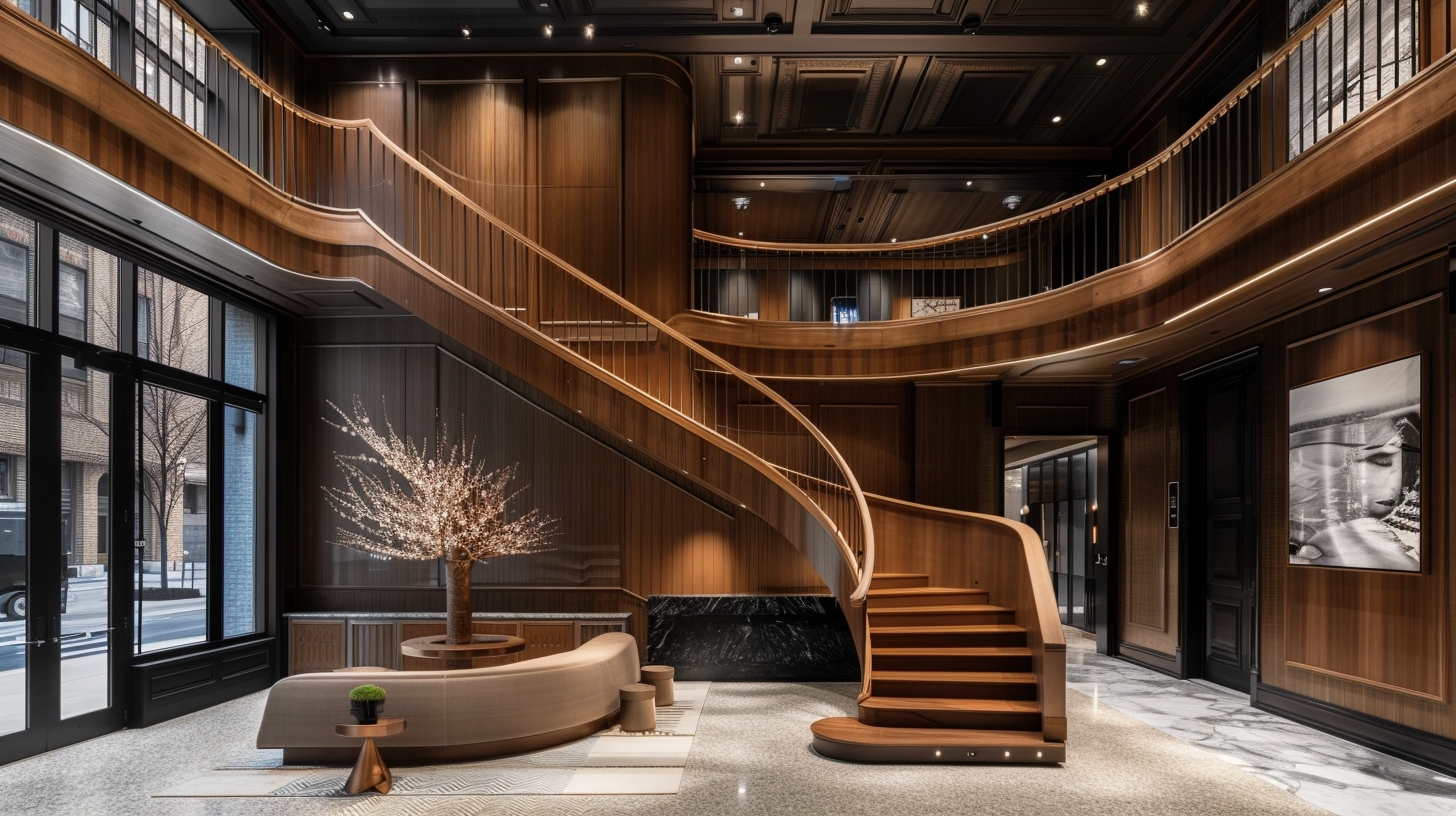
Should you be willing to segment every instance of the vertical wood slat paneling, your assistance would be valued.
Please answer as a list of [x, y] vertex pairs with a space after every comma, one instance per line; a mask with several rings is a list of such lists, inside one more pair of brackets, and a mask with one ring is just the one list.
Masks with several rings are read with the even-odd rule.
[[[1443, 700], [1449, 695], [1446, 678], [1449, 647], [1447, 551], [1444, 542], [1445, 520], [1439, 515], [1447, 502], [1423, 502], [1422, 527], [1423, 569], [1419, 574], [1296, 566], [1284, 562], [1277, 567], [1284, 583], [1282, 644], [1284, 661], [1289, 665]], [[1424, 354], [1421, 491], [1424, 497], [1445, 497], [1444, 423], [1427, 418], [1445, 417], [1445, 308], [1437, 297], [1288, 347], [1286, 380], [1289, 388], [1417, 354]], [[1277, 484], [1288, 484], [1286, 459], [1271, 475]], [[1276, 505], [1281, 515], [1288, 516], [1288, 491]], [[1269, 397], [1286, 401], [1288, 396], [1275, 392]]]
[[342, 120], [372, 120], [382, 133], [402, 149], [406, 149], [405, 87], [402, 82], [335, 82], [328, 86], [329, 103], [328, 116]]
[[911, 472], [909, 457], [901, 450], [900, 410], [898, 405], [826, 405], [818, 407], [817, 425], [839, 451], [857, 478], [863, 491], [898, 498], [909, 496]]
[[[1167, 391], [1159, 390], [1131, 400], [1128, 406], [1126, 515], [1122, 586], [1125, 622], [1161, 633], [1168, 632], [1167, 580], [1170, 573], [1165, 491], [1168, 480]], [[1124, 633], [1129, 641], [1156, 648], [1162, 645], [1162, 638], [1152, 638], [1156, 642], [1142, 643], [1133, 629]]]
[[350, 666], [377, 666], [390, 669], [399, 669], [401, 656], [399, 649], [400, 638], [395, 622], [386, 622], [354, 621], [349, 628], [350, 652]]
[[498, 218], [529, 237], [535, 237], [536, 224], [531, 216], [535, 208], [527, 153], [525, 83], [515, 80], [498, 82], [430, 82], [419, 84], [420, 121], [427, 124], [419, 131], [419, 158], [459, 191]]
[[637, 75], [624, 79], [624, 181], [624, 294], [629, 301], [664, 321], [681, 310], [688, 302], [688, 271], [691, 267], [692, 206], [689, 196], [692, 185], [692, 156], [680, 146], [692, 143], [690, 98], [665, 77]]
[[922, 504], [972, 512], [999, 514], [1000, 457], [995, 449], [998, 442], [996, 430], [991, 427], [989, 404], [992, 388], [987, 385], [954, 385], [920, 384], [914, 390], [915, 432], [913, 501]]
[[622, 245], [622, 83], [616, 79], [542, 80], [538, 85], [539, 122], [537, 139], [541, 243], [567, 262], [617, 292], [623, 292]]

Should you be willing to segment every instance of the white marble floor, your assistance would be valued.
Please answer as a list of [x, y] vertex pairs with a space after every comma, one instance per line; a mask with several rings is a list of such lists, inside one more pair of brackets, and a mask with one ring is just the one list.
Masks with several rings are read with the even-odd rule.
[[1212, 753], [1216, 757], [1337, 816], [1432, 816], [1456, 814], [1456, 779], [1380, 753], [1249, 706], [1246, 695], [1208, 683], [1177, 680], [1127, 662], [1095, 654], [1095, 643], [1079, 632], [1068, 630], [1068, 688], [1092, 697], [1094, 707], [1109, 707]]

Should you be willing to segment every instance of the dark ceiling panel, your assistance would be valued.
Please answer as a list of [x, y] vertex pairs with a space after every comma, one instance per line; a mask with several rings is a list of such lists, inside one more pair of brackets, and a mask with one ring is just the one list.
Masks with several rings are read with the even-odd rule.
[[886, 90], [897, 60], [780, 59], [777, 64], [772, 132], [776, 134], [812, 133], [874, 133], [887, 97]]
[[1061, 63], [1050, 58], [1010, 60], [949, 59], [935, 58], [926, 70], [925, 92], [911, 113], [907, 130], [926, 132], [964, 130], [991, 130], [1003, 138], [1014, 139], [1023, 129], [1028, 112], [1039, 107], [1041, 94], [1048, 88]]
[[962, 74], [953, 96], [936, 125], [942, 127], [983, 127], [995, 125], [1001, 122], [1008, 107], [1019, 94], [1031, 75], [1027, 72], [987, 73], [974, 74], [966, 73]]

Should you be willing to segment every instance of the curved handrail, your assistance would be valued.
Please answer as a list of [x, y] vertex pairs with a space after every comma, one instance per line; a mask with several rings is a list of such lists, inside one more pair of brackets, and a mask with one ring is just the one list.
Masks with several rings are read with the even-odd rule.
[[[1274, 99], [1261, 100], [1260, 87], [1282, 68], [1313, 59], [1314, 46], [1344, 35], [1352, 19], [1341, 16], [1348, 3], [1337, 0], [1319, 11], [1253, 73], [1163, 151], [1134, 168], [1083, 193], [1027, 213], [940, 236], [889, 243], [823, 244], [760, 241], [694, 230], [694, 310], [737, 320], [754, 310], [763, 321], [824, 322], [822, 293], [802, 294], [803, 286], [777, 295], [769, 310], [746, 307], [760, 296], [754, 291], [744, 295], [743, 277], [778, 273], [781, 287], [785, 272], [814, 274], [852, 271], [875, 276], [868, 319], [864, 295], [860, 294], [859, 320], [887, 321], [909, 319], [908, 306], [891, 308], [887, 294], [958, 298], [962, 308], [1016, 300], [1074, 283], [1157, 251], [1259, 183], [1283, 162], [1260, 154], [1295, 147], [1290, 138], [1280, 145]], [[1311, 142], [1325, 136], [1367, 107], [1365, 76], [1372, 68], [1367, 61], [1353, 79], [1342, 62], [1332, 69], [1333, 81], [1346, 80], [1343, 97], [1326, 88], [1326, 95], [1344, 101], [1310, 113]], [[1393, 57], [1375, 56], [1375, 97], [1384, 93], [1383, 69], [1392, 71], [1394, 89], [1413, 74], [1413, 43], [1396, 37]], [[1318, 56], [1321, 75], [1330, 55]], [[1260, 127], [1273, 110], [1272, 127]], [[1351, 94], [1358, 81], [1360, 96]]]
[[[229, 157], [298, 201], [329, 208], [354, 209], [401, 249], [491, 305], [574, 354], [579, 362], [602, 372], [773, 467], [795, 501], [805, 506], [835, 541], [841, 562], [855, 579], [846, 599], [855, 606], [864, 600], [874, 568], [874, 536], [864, 495], [854, 474], [832, 443], [782, 396], [631, 303], [490, 214], [392, 142], [371, 120], [341, 121], [313, 114], [283, 97], [230, 55], [195, 21], [211, 55], [246, 82], [261, 104], [260, 125], [281, 138], [260, 139], [267, 152], [256, 168], [215, 143]], [[480, 254], [448, 255], [422, 237], [427, 223], [441, 233], [472, 233], [486, 244]], [[754, 429], [735, 424], [728, 407], [758, 415]], [[52, 38], [59, 36], [14, 8], [5, 11]], [[840, 594], [839, 582], [822, 572], [831, 591]], [[774, 448], [789, 455], [787, 463], [770, 458]], [[734, 389], [720, 387], [724, 377], [732, 380]], [[334, 179], [357, 182], [336, 188]], [[318, 172], [328, 158], [331, 172]], [[335, 191], [343, 191], [345, 202], [336, 201]], [[731, 397], [752, 402], [727, 403]]]

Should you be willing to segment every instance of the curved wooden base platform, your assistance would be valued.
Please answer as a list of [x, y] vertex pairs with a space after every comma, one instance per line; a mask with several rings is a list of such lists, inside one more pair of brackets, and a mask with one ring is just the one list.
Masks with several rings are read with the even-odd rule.
[[970, 763], [1053, 764], [1065, 762], [1065, 744], [1047, 742], [1036, 732], [974, 730], [937, 728], [889, 728], [866, 725], [852, 718], [838, 717], [819, 720], [811, 725], [814, 749], [822, 756], [854, 762], [885, 763], [965, 764]]

